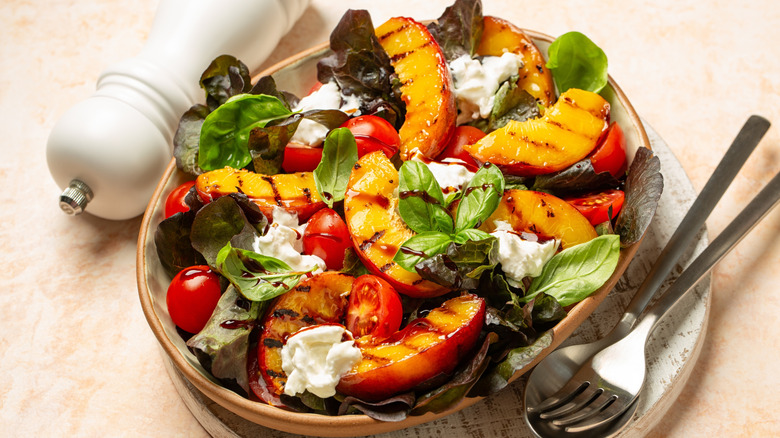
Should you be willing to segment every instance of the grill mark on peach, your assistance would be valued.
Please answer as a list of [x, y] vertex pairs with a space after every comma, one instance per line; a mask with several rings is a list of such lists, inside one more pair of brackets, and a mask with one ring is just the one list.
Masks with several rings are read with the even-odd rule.
[[382, 366], [392, 362], [392, 359], [386, 357], [374, 355], [363, 349], [362, 353], [363, 357], [362, 361], [373, 362], [379, 364], [379, 366]]
[[307, 187], [306, 187], [302, 189], [307, 203], [310, 204], [312, 203], [312, 197], [310, 189]]
[[383, 273], [392, 268], [395, 264], [395, 262], [390, 262], [386, 264], [379, 268], [379, 271]]
[[[281, 371], [278, 372], [269, 368], [264, 371], [269, 375], [269, 376], [275, 379], [283, 378], [287, 377], [285, 373]], [[281, 382], [283, 386], [283, 384], [285, 382]]]
[[269, 176], [261, 176], [261, 179], [267, 182], [271, 187], [276, 204], [281, 207], [283, 206], [282, 202], [282, 199], [276, 186], [273, 178]]
[[414, 49], [405, 52], [399, 53], [391, 57], [391, 63], [395, 63], [399, 62], [415, 52], [419, 51], [433, 44], [433, 40], [429, 40], [420, 46]]
[[564, 96], [563, 101], [567, 104], [576, 109], [582, 110], [590, 114], [595, 118], [602, 119], [606, 118], [607, 114], [606, 115], [607, 110], [602, 106], [602, 110], [596, 109], [598, 110], [593, 111], [588, 108], [585, 108], [579, 105], [572, 99], [568, 96]]
[[365, 252], [384, 235], [386, 230], [381, 230], [376, 232], [375, 231], [374, 235], [370, 238], [364, 241], [359, 245], [359, 249]]
[[295, 288], [296, 291], [305, 292], [309, 292], [311, 289], [312, 288], [308, 285], [301, 285]]
[[263, 345], [269, 348], [282, 348], [283, 344], [281, 340], [270, 338], [265, 338], [263, 341]]
[[281, 308], [274, 310], [272, 316], [280, 318], [284, 316], [289, 316], [293, 318], [297, 318], [301, 315], [297, 312], [291, 309]]
[[405, 23], [399, 27], [389, 31], [386, 33], [377, 37], [381, 41], [382, 41], [397, 33], [401, 32], [409, 28], [410, 24], [409, 23]]

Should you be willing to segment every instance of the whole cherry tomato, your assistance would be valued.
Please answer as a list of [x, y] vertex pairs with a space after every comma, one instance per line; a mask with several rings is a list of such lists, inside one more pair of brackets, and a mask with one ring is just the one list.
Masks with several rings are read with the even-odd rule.
[[319, 164], [322, 158], [323, 151], [322, 147], [318, 147], [302, 145], [295, 143], [290, 143], [285, 147], [282, 165], [283, 170], [288, 173], [299, 172], [309, 172], [314, 170]]
[[345, 222], [333, 209], [324, 208], [317, 211], [309, 220], [303, 235], [303, 254], [318, 256], [324, 260], [328, 269], [335, 270], [342, 269], [346, 250], [352, 246], [351, 239]]
[[165, 201], [164, 212], [166, 219], [176, 213], [189, 211], [190, 207], [186, 204], [185, 199], [187, 194], [194, 185], [196, 181], [188, 181], [175, 188], [168, 196]]
[[166, 299], [169, 313], [175, 325], [190, 333], [198, 333], [205, 325], [216, 307], [221, 295], [220, 278], [207, 266], [201, 264], [183, 269], [173, 279], [168, 288]]
[[366, 154], [378, 150], [382, 150], [388, 158], [392, 158], [399, 150], [401, 140], [399, 134], [391, 124], [386, 120], [380, 117], [372, 115], [363, 115], [348, 120], [340, 126], [350, 130], [354, 136], [357, 144], [358, 156], [361, 157]]
[[593, 168], [597, 173], [608, 172], [618, 179], [625, 174], [627, 168], [626, 149], [626, 141], [625, 136], [621, 128], [616, 122], [612, 122], [606, 133], [602, 142], [596, 148], [590, 157]]
[[[605, 222], [617, 216], [624, 202], [625, 196], [623, 191], [619, 190], [608, 190], [601, 193], [586, 195], [580, 197], [564, 199], [570, 204], [583, 214], [590, 222], [594, 226]], [[610, 218], [609, 214], [610, 206], [612, 210]]]
[[479, 166], [472, 156], [464, 149], [464, 145], [470, 145], [475, 143], [485, 136], [486, 134], [478, 128], [466, 125], [463, 125], [456, 128], [452, 137], [444, 151], [437, 157], [438, 162], [446, 158], [452, 158], [461, 160], [465, 162], [467, 167], [470, 171], [475, 172], [479, 169]]
[[354, 282], [350, 293], [346, 319], [346, 327], [356, 338], [367, 335], [371, 335], [379, 339], [384, 339], [399, 330], [403, 315], [402, 304], [398, 293], [389, 283], [379, 277], [367, 274], [357, 278]]

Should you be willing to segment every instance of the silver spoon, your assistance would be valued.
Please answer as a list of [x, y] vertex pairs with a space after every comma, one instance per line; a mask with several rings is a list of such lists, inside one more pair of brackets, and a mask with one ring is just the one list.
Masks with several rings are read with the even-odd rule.
[[[756, 204], [772, 196], [776, 199], [780, 190], [780, 177], [775, 177], [767, 188], [744, 210], [730, 227], [728, 235], [720, 236], [691, 266], [672, 287], [673, 294], [668, 294], [647, 314], [653, 316], [640, 325], [642, 334], [635, 330], [631, 337], [640, 347], [629, 353], [634, 369], [621, 378], [635, 381], [618, 400], [609, 402], [612, 406], [607, 416], [591, 406], [589, 413], [605, 421], [589, 422], [587, 427], [576, 427], [574, 421], [567, 430], [566, 421], [554, 423], [550, 419], [560, 417], [561, 410], [572, 410], [582, 413], [575, 404], [590, 401], [586, 396], [594, 393], [584, 390], [572, 397], [576, 403], [564, 399], [560, 407], [553, 402], [560, 401], [562, 394], [554, 395], [555, 399], [547, 400], [555, 394], [583, 367], [587, 374], [588, 366], [600, 368], [615, 363], [621, 355], [613, 350], [594, 358], [597, 352], [625, 337], [636, 323], [640, 314], [691, 241], [769, 126], [769, 122], [758, 116], [751, 116], [742, 129], [667, 245], [635, 296], [621, 320], [608, 336], [594, 343], [570, 346], [557, 350], [545, 358], [533, 371], [529, 377], [525, 391], [526, 421], [534, 432], [543, 436], [592, 436], [596, 433], [607, 435], [616, 433], [625, 426], [636, 408], [634, 401], [644, 381], [644, 346], [646, 337], [667, 309], [658, 306], [666, 303], [670, 307], [723, 257], [752, 227], [770, 209]], [[613, 391], [616, 387], [607, 385], [602, 381], [592, 381], [590, 386]], [[538, 409], [543, 400], [553, 410]], [[603, 357], [618, 354], [604, 362]]]

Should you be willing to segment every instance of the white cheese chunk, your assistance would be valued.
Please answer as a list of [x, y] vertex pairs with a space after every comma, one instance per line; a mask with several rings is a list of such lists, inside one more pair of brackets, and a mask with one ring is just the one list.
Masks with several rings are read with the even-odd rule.
[[541, 275], [543, 267], [555, 254], [560, 242], [554, 239], [539, 243], [535, 241], [523, 239], [520, 235], [513, 231], [509, 223], [502, 221], [493, 221], [496, 228], [491, 234], [497, 238], [499, 247], [498, 254], [498, 260], [506, 276], [507, 282], [514, 287], [519, 287], [524, 277], [536, 277]]
[[314, 274], [326, 270], [326, 263], [320, 258], [313, 255], [302, 255], [303, 247], [302, 237], [307, 224], [299, 225], [297, 214], [291, 213], [276, 205], [272, 211], [273, 221], [269, 226], [265, 235], [255, 238], [252, 249], [257, 253], [276, 258], [288, 264], [293, 271], [307, 271], [313, 267], [318, 267], [314, 272]]
[[351, 369], [362, 357], [360, 350], [353, 345], [355, 341], [348, 341], [342, 342], [342, 338], [346, 331], [342, 326], [334, 325], [322, 325], [302, 329], [288, 338], [281, 351], [282, 363], [282, 368], [288, 376], [284, 389], [285, 394], [293, 396], [302, 393], [307, 390], [313, 394], [323, 398], [332, 397], [336, 392], [336, 387], [342, 375]]
[[509, 52], [505, 52], [500, 57], [490, 56], [483, 57], [482, 62], [476, 59], [472, 59], [469, 55], [464, 55], [452, 61], [449, 66], [454, 82], [454, 91], [457, 99], [460, 112], [457, 121], [458, 125], [480, 118], [488, 117], [493, 107], [495, 95], [499, 88], [500, 84], [516, 74], [523, 65], [522, 56]]
[[[339, 109], [348, 114], [356, 114], [360, 105], [359, 99], [355, 95], [347, 96], [342, 95], [338, 86], [335, 82], [329, 82], [322, 85], [320, 89], [303, 98], [293, 109], [294, 112], [318, 109]], [[322, 124], [306, 119], [302, 119], [291, 141], [299, 144], [315, 146], [321, 144], [324, 140], [328, 132], [328, 128]]]

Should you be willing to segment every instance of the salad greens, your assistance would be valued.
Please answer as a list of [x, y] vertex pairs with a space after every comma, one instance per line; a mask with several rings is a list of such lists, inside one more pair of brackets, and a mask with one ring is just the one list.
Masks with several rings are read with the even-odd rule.
[[555, 298], [561, 306], [567, 306], [580, 301], [588, 296], [604, 284], [613, 273], [619, 259], [620, 241], [619, 236], [614, 234], [600, 236], [587, 242], [565, 249], [554, 256], [545, 265], [540, 276], [535, 277], [522, 301], [527, 302], [540, 293], [546, 293]]
[[[404, 297], [407, 322], [466, 290], [483, 297], [487, 305], [481, 337], [471, 355], [448, 376], [438, 375], [411, 391], [374, 403], [339, 394], [324, 400], [308, 392], [294, 397], [281, 395], [282, 403], [294, 410], [335, 415], [362, 413], [383, 421], [399, 421], [410, 415], [445, 411], [466, 396], [487, 396], [505, 387], [513, 374], [524, 367], [553, 342], [551, 328], [567, 315], [565, 308], [589, 296], [609, 279], [619, 261], [620, 248], [637, 243], [650, 225], [663, 185], [659, 160], [647, 149], [639, 148], [624, 181], [605, 172], [596, 173], [589, 157], [557, 173], [528, 177], [504, 175], [498, 167], [486, 162], [461, 190], [446, 195], [427, 165], [413, 160], [395, 164], [399, 167], [398, 214], [414, 235], [403, 243], [392, 261], [425, 279], [454, 290], [445, 296], [423, 299]], [[247, 352], [256, 346], [261, 317], [269, 301], [291, 289], [314, 270], [299, 272], [272, 255], [254, 252], [253, 242], [268, 231], [269, 221], [257, 205], [243, 193], [233, 193], [204, 204], [192, 188], [185, 201], [191, 210], [173, 215], [160, 223], [154, 237], [160, 262], [170, 276], [189, 266], [207, 264], [222, 276], [224, 292], [206, 327], [186, 342], [201, 363], [215, 378], [234, 381], [248, 394]], [[225, 54], [215, 59], [199, 79], [207, 103], [195, 105], [182, 116], [174, 140], [174, 153], [179, 170], [191, 176], [228, 166], [270, 175], [280, 173], [284, 149], [304, 118], [323, 124], [330, 130], [322, 148], [322, 160], [313, 172], [315, 186], [327, 206], [341, 212], [350, 174], [359, 157], [355, 137], [347, 128], [339, 128], [350, 116], [338, 110], [293, 111], [299, 97], [278, 89], [272, 76], [261, 77], [253, 86], [246, 66], [238, 59]], [[509, 284], [500, 263], [498, 238], [479, 229], [497, 208], [506, 190], [533, 190], [568, 196], [615, 188], [624, 188], [626, 200], [617, 218], [600, 225], [597, 239], [560, 251], [546, 263], [540, 276]], [[321, 83], [335, 82], [344, 95], [358, 98], [360, 114], [379, 115], [399, 129], [405, 120], [406, 108], [392, 63], [376, 36], [371, 18], [367, 11], [351, 10], [344, 15], [330, 36], [332, 52], [318, 62], [316, 75]], [[560, 92], [573, 87], [598, 92], [607, 84], [607, 58], [603, 51], [584, 35], [574, 31], [561, 36], [550, 46], [548, 64]], [[449, 60], [476, 54], [483, 32], [483, 12], [480, 0], [457, 0], [428, 28]], [[489, 117], [470, 123], [486, 133], [501, 128], [511, 120], [521, 121], [540, 116], [542, 110], [530, 94], [517, 85], [517, 75], [500, 85]], [[354, 250], [346, 251], [342, 272], [355, 276], [368, 272]]]
[[324, 142], [322, 160], [313, 172], [316, 188], [327, 205], [332, 209], [334, 202], [343, 201], [350, 173], [358, 158], [357, 147], [355, 139], [351, 132], [346, 128], [339, 128], [331, 131]]
[[573, 31], [562, 35], [555, 40], [548, 49], [549, 57], [546, 66], [552, 73], [559, 92], [562, 93], [571, 88], [577, 88], [598, 93], [605, 87], [608, 81], [607, 68], [608, 64], [606, 54], [583, 33]]

